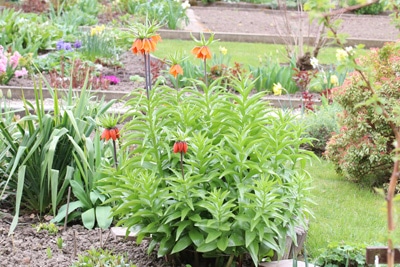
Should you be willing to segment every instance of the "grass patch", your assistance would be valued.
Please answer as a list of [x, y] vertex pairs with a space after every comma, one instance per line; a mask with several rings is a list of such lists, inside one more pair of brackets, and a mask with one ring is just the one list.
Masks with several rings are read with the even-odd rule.
[[[271, 58], [275, 60], [279, 60], [280, 63], [288, 63], [290, 59], [287, 56], [284, 45], [260, 43], [227, 42], [218, 41], [210, 45], [211, 51], [216, 54], [219, 53], [219, 47], [225, 47], [228, 51], [227, 56], [231, 57], [230, 63], [238, 62], [246, 66], [258, 66], [260, 63], [260, 58], [264, 65], [266, 62], [267, 58]], [[187, 40], [181, 40], [163, 39], [163, 41], [157, 44], [157, 49], [154, 54], [156, 56], [162, 59], [167, 58], [175, 53], [175, 51], [180, 51], [188, 56], [190, 60], [194, 62], [198, 61], [190, 52], [192, 48], [196, 45], [193, 41]], [[320, 64], [330, 65], [336, 63], [336, 53], [337, 47], [327, 47], [322, 49], [318, 58]], [[366, 53], [368, 50], [362, 50]]]
[[[386, 244], [386, 232], [387, 226], [385, 206], [386, 204], [384, 198], [375, 193], [370, 189], [362, 188], [358, 185], [345, 180], [335, 172], [332, 164], [322, 160], [320, 163], [316, 162], [308, 168], [314, 179], [314, 187], [312, 191], [312, 199], [317, 205], [312, 207], [315, 217], [310, 220], [308, 236], [306, 243], [308, 253], [310, 257], [315, 258], [321, 253], [320, 249], [324, 249], [331, 242], [357, 243], [371, 245], [378, 243]], [[398, 230], [395, 237], [399, 237]]]

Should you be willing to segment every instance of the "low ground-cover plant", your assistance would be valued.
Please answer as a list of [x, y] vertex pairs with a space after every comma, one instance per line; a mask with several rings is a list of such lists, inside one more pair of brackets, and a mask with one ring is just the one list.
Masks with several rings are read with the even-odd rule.
[[151, 236], [150, 252], [158, 245], [158, 255], [194, 263], [192, 255], [187, 259], [188, 251], [195, 251], [197, 262], [202, 256], [217, 258], [213, 266], [229, 266], [234, 259], [241, 261], [244, 253], [249, 253], [256, 265], [264, 256], [273, 251], [282, 254], [287, 234], [296, 240], [294, 225], [304, 225], [308, 215], [308, 192], [310, 178], [303, 168], [313, 154], [300, 148], [301, 144], [310, 141], [302, 137], [303, 129], [290, 114], [274, 110], [261, 100], [265, 93], [251, 94], [254, 84], [248, 79], [233, 79], [231, 85], [236, 93], [226, 92], [217, 79], [208, 88], [203, 82], [196, 82], [192, 87], [182, 90], [160, 87], [153, 88], [148, 100], [143, 90], [134, 91], [128, 104], [129, 110], [126, 114], [131, 120], [122, 128], [123, 150], [130, 152], [121, 156], [120, 169], [116, 172], [110, 170], [102, 181], [102, 188], [108, 192], [115, 203], [114, 215], [120, 219], [119, 224], [138, 231], [137, 243]]
[[355, 267], [360, 266], [358, 267], [366, 266], [365, 252], [366, 246], [365, 244], [355, 244], [345, 243], [347, 244], [330, 243], [327, 248], [323, 249], [321, 253], [314, 263], [318, 266], [325, 267], [323, 266], [336, 267]]
[[136, 267], [136, 265], [129, 262], [127, 255], [113, 254], [111, 250], [97, 249], [93, 248], [89, 250], [84, 254], [78, 255], [78, 260], [73, 263], [70, 267], [81, 267], [104, 266], [109, 266], [130, 267]]
[[371, 100], [379, 98], [383, 105], [390, 111], [398, 110], [398, 104], [397, 100], [400, 96], [397, 89], [399, 85], [398, 75], [400, 63], [397, 54], [399, 50], [399, 43], [388, 43], [380, 49], [371, 50], [368, 56], [359, 59], [359, 64], [372, 72], [371, 77], [375, 77], [373, 84], [378, 87], [374, 96], [370, 90], [366, 89], [366, 85], [359, 74], [354, 73], [349, 76], [341, 87], [336, 88], [333, 92], [333, 99], [344, 108], [339, 118], [340, 132], [331, 139], [327, 147], [327, 157], [335, 164], [338, 171], [351, 180], [365, 182], [370, 185], [381, 185], [389, 179], [393, 162], [392, 157], [394, 134], [391, 129], [388, 119], [384, 118], [380, 110], [373, 105], [368, 105]]

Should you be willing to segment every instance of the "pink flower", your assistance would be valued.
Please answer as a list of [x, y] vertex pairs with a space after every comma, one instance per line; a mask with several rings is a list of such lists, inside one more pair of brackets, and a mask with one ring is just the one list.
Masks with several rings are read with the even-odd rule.
[[15, 77], [19, 78], [23, 76], [28, 74], [27, 70], [26, 70], [24, 66], [21, 70], [16, 70], [15, 73]]
[[6, 72], [6, 65], [4, 64], [3, 63], [0, 59], [0, 74]]
[[21, 56], [18, 51], [15, 51], [13, 55], [10, 58], [10, 62], [13, 69], [14, 69], [18, 66], [19, 60], [21, 57]]

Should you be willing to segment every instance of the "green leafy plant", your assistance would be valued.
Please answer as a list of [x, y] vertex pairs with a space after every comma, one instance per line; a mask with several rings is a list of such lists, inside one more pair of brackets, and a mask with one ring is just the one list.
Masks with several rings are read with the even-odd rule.
[[[0, 31], [0, 45], [6, 48], [10, 47], [14, 51], [18, 51], [23, 55], [30, 53], [36, 55], [41, 50], [51, 49], [54, 41], [62, 37], [62, 31], [55, 25], [48, 23], [48, 20], [43, 16], [31, 13], [27, 14], [15, 11], [14, 9], [7, 9], [7, 8], [0, 11], [1, 30]], [[18, 35], [14, 34], [18, 31]]]
[[34, 226], [37, 232], [43, 231], [43, 230], [48, 232], [50, 235], [54, 235], [58, 233], [58, 227], [53, 223], [39, 223], [39, 224]]
[[[355, 10], [354, 13], [360, 15], [377, 15], [381, 14], [384, 10], [384, 4], [382, 3], [377, 2], [370, 5], [365, 6]], [[358, 2], [353, 0], [351, 1], [349, 1], [349, 5], [354, 5], [358, 4]]]
[[179, 1], [169, 0], [162, 1], [133, 1], [128, 1], [125, 6], [131, 14], [140, 15], [147, 19], [151, 21], [156, 21], [161, 24], [166, 25], [170, 29], [177, 29], [185, 25], [182, 24], [188, 24], [189, 20], [186, 14], [185, 10], [187, 7]]
[[78, 255], [78, 260], [71, 265], [71, 267], [83, 267], [106, 266], [110, 266], [131, 267], [136, 267], [136, 265], [131, 263], [126, 259], [128, 255], [114, 255], [112, 251], [108, 250], [98, 249], [93, 248], [93, 249], [87, 251], [87, 253], [83, 255]]
[[339, 132], [339, 128], [337, 120], [337, 114], [342, 111], [341, 107], [336, 103], [329, 104], [327, 98], [322, 98], [323, 105], [316, 107], [314, 111], [306, 112], [302, 119], [306, 126], [306, 135], [313, 139], [310, 146], [305, 146], [309, 149], [313, 151], [318, 155], [322, 155], [325, 151], [326, 144], [333, 135]]
[[[151, 236], [149, 252], [158, 247], [158, 256], [172, 255], [178, 262], [189, 251], [196, 251], [198, 261], [201, 255], [216, 258], [216, 266], [229, 266], [234, 259], [242, 261], [244, 253], [249, 253], [256, 265], [266, 255], [272, 251], [282, 254], [287, 234], [296, 240], [294, 226], [300, 224], [304, 226], [309, 212], [307, 206], [310, 177], [303, 171], [304, 165], [313, 154], [300, 148], [301, 144], [310, 141], [303, 138], [303, 129], [289, 113], [276, 112], [261, 100], [265, 93], [252, 94], [253, 84], [247, 76], [244, 80], [231, 79], [235, 93], [228, 92], [221, 87], [220, 80], [216, 80], [208, 87], [202, 82], [194, 82], [192, 87], [180, 91], [167, 87], [156, 87], [151, 91], [150, 98], [146, 98], [143, 90], [134, 92], [128, 103], [129, 110], [125, 115], [132, 119], [123, 127], [122, 132], [128, 132], [121, 150], [129, 151], [127, 156], [122, 157], [119, 170], [109, 170], [101, 181], [102, 189], [108, 192], [115, 203], [114, 215], [120, 219], [118, 224], [138, 231], [137, 242], [141, 242], [143, 238]], [[184, 155], [172, 153], [179, 150], [179, 146], [172, 148], [176, 141], [187, 141], [187, 152], [183, 145]]]
[[327, 248], [322, 250], [322, 252], [315, 261], [314, 264], [318, 266], [325, 267], [323, 266], [338, 267], [364, 266], [366, 266], [365, 252], [366, 246], [365, 244], [348, 244], [330, 243]]
[[53, 257], [52, 251], [50, 247], [47, 247], [46, 250], [46, 254], [49, 260], [50, 259]]
[[34, 88], [35, 94], [35, 103], [24, 100], [25, 117], [8, 125], [0, 121], [0, 138], [7, 146], [5, 152], [1, 154], [1, 161], [6, 163], [2, 166], [2, 172], [7, 174], [6, 178], [2, 178], [0, 198], [8, 193], [15, 192], [15, 216], [9, 232], [12, 232], [17, 225], [21, 202], [24, 209], [36, 211], [43, 215], [51, 209], [54, 215], [57, 208], [66, 197], [65, 192], [70, 180], [77, 175], [77, 164], [86, 163], [87, 161], [76, 162], [75, 152], [80, 146], [85, 147], [90, 136], [96, 128], [95, 118], [101, 115], [108, 109], [112, 102], [105, 105], [101, 101], [94, 105], [89, 104], [90, 96], [85, 84], [79, 95], [74, 96], [71, 89], [65, 99], [65, 105], [62, 110], [59, 104], [59, 97], [57, 91], [48, 86], [54, 100], [53, 113], [48, 113], [45, 108], [41, 82]]
[[250, 66], [250, 71], [256, 80], [255, 87], [257, 91], [265, 90], [271, 93], [274, 84], [280, 83], [285, 90], [285, 92], [291, 94], [297, 92], [299, 89], [295, 83], [292, 78], [294, 74], [293, 68], [295, 66], [292, 60], [289, 66], [282, 66], [277, 62], [269, 59], [265, 65], [258, 67], [254, 67]]
[[90, 33], [85, 34], [82, 39], [82, 46], [79, 51], [83, 58], [89, 60], [93, 62], [101, 62], [102, 60], [116, 58], [118, 53], [118, 49], [117, 49], [114, 41], [114, 37], [111, 31], [107, 30], [104, 26], [97, 26], [92, 28]]
[[65, 244], [64, 245], [62, 237], [57, 237], [56, 242], [58, 249], [62, 249], [63, 248]]
[[[108, 228], [111, 224], [113, 220], [110, 205], [102, 205], [108, 197], [97, 189], [97, 182], [101, 179], [101, 175], [100, 171], [101, 165], [106, 163], [106, 158], [104, 155], [106, 150], [103, 142], [100, 141], [100, 135], [98, 131], [94, 133], [93, 142], [90, 138], [86, 138], [83, 147], [75, 143], [74, 144], [75, 151], [72, 153], [77, 167], [74, 172], [73, 178], [69, 182], [72, 188], [73, 195], [77, 198], [77, 200], [63, 205], [59, 210], [57, 216], [52, 220], [55, 222], [62, 222], [67, 215], [68, 217], [68, 222], [78, 217], [80, 217], [84, 226], [88, 229], [92, 229], [96, 224], [101, 228]], [[68, 215], [66, 212], [68, 206]]]
[[392, 157], [394, 134], [391, 130], [390, 124], [390, 119], [384, 118], [380, 110], [373, 105], [368, 105], [372, 98], [380, 98], [385, 107], [392, 112], [398, 108], [397, 100], [400, 96], [397, 89], [398, 83], [396, 74], [400, 69], [400, 64], [397, 55], [399, 48], [399, 43], [389, 43], [380, 49], [372, 51], [369, 55], [360, 59], [359, 64], [367, 68], [375, 79], [374, 83], [380, 85], [375, 95], [365, 87], [365, 83], [360, 79], [360, 75], [354, 74], [347, 78], [343, 86], [338, 88], [332, 92], [334, 100], [344, 109], [339, 118], [340, 132], [329, 141], [326, 155], [335, 165], [338, 171], [351, 180], [363, 182], [369, 185], [381, 185], [389, 179], [393, 162]]

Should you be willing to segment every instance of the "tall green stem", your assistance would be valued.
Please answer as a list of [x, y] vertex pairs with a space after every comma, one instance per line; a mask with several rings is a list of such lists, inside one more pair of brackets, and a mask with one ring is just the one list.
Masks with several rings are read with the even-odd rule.
[[182, 179], [184, 179], [184, 175], [183, 162], [183, 156], [184, 152], [181, 151], [180, 154], [180, 163], [181, 167]]
[[115, 168], [118, 169], [118, 164], [117, 155], [116, 140], [113, 140], [113, 148], [114, 164]]
[[206, 57], [204, 60], [204, 71], [205, 83], [208, 88], [207, 70]]
[[149, 93], [151, 89], [151, 79], [150, 62], [150, 53], [144, 53], [145, 72], [146, 92], [148, 100], [149, 98]]

